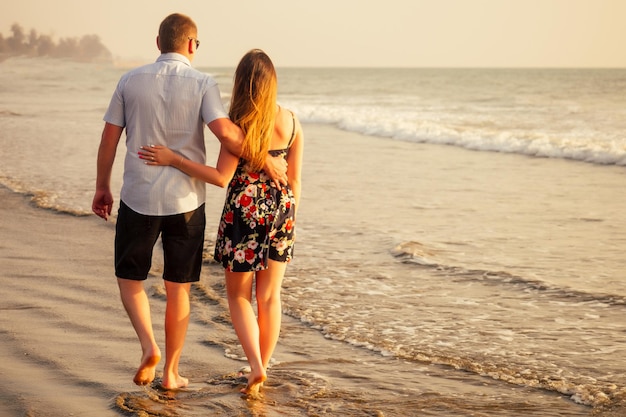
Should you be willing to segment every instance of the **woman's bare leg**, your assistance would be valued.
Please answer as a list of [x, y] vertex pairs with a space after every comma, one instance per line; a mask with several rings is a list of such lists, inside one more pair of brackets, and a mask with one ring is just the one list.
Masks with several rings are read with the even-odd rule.
[[226, 283], [226, 288], [230, 314], [233, 326], [248, 360], [251, 370], [248, 380], [248, 386], [242, 391], [246, 393], [253, 393], [257, 391], [259, 386], [266, 378], [265, 368], [262, 362], [259, 341], [259, 326], [251, 303], [252, 291], [252, 287], [254, 276], [253, 272], [240, 273], [225, 271]]
[[258, 271], [256, 277], [256, 295], [258, 307], [259, 343], [262, 361], [265, 371], [274, 352], [279, 337], [282, 320], [281, 288], [286, 268], [287, 263], [269, 260], [267, 269], [262, 271]]

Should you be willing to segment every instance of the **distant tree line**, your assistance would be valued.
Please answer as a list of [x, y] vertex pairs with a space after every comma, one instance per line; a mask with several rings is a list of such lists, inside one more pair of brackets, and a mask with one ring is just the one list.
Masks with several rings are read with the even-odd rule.
[[97, 35], [86, 35], [81, 37], [61, 38], [56, 43], [51, 36], [47, 35], [39, 34], [33, 29], [27, 34], [19, 24], [15, 23], [11, 26], [12, 35], [5, 38], [0, 32], [0, 57], [15, 56], [26, 56], [63, 58], [86, 62], [101, 61], [112, 61], [112, 54], [101, 42]]

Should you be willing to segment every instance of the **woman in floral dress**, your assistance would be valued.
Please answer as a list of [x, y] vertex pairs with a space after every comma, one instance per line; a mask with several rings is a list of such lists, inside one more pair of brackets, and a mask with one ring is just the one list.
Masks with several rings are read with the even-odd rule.
[[[228, 182], [228, 190], [219, 226], [214, 256], [225, 268], [226, 286], [229, 308], [233, 325], [250, 365], [247, 386], [241, 391], [254, 396], [267, 378], [267, 369], [279, 337], [282, 316], [281, 287], [287, 264], [292, 258], [295, 235], [295, 222], [301, 187], [301, 170], [304, 138], [300, 123], [292, 112], [277, 105], [277, 76], [271, 60], [263, 51], [255, 49], [243, 56], [236, 70], [229, 114], [231, 120], [242, 129], [245, 137], [241, 159], [230, 154], [222, 147], [216, 168], [190, 161], [166, 148], [158, 146], [142, 148], [139, 155], [153, 165], [171, 165], [190, 175], [220, 186]], [[288, 185], [278, 188], [263, 169], [268, 154], [287, 159]], [[253, 283], [256, 288], [256, 302], [258, 310], [254, 311], [252, 300]]]

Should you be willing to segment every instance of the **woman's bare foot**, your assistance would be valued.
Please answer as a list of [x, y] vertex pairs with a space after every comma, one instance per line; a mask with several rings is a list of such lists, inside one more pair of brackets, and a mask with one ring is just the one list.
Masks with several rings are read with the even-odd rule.
[[144, 353], [141, 363], [137, 371], [133, 380], [135, 384], [140, 385], [148, 385], [154, 380], [156, 371], [156, 367], [160, 360], [161, 356], [160, 351], [156, 350], [157, 351], [148, 351]]
[[259, 395], [259, 391], [267, 377], [267, 375], [265, 371], [261, 369], [260, 371], [251, 371], [248, 377], [248, 381], [246, 387], [241, 390], [241, 393], [245, 394], [249, 396], [255, 397]]
[[179, 375], [168, 375], [170, 376], [164, 374], [162, 379], [161, 388], [168, 390], [174, 390], [181, 389], [187, 387], [189, 383], [188, 379]]

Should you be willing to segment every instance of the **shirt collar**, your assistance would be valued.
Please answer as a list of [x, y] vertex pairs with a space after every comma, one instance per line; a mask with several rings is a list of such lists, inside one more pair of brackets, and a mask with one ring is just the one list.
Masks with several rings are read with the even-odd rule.
[[181, 54], [174, 52], [170, 52], [168, 53], [164, 53], [159, 56], [156, 61], [156, 62], [167, 61], [179, 61], [191, 67], [191, 63], [189, 59], [185, 56]]

